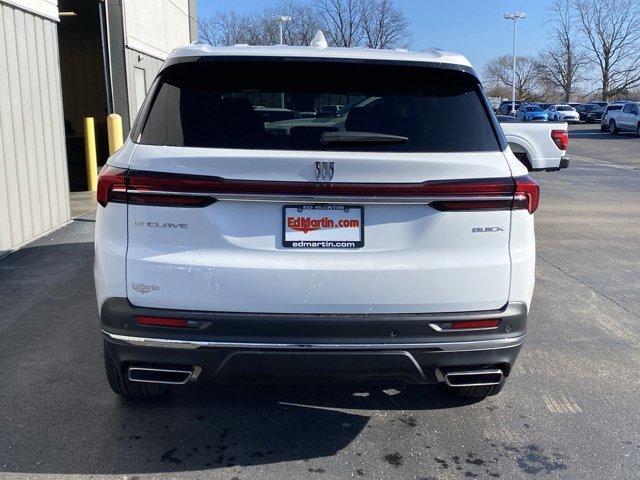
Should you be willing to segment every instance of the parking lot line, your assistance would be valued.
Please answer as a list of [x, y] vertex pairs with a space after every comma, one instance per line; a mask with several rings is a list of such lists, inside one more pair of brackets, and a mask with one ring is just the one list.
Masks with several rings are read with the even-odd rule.
[[609, 163], [604, 161], [582, 156], [575, 155], [571, 155], [570, 157], [572, 161], [579, 161], [587, 163], [592, 165], [612, 168], [637, 172], [640, 172], [637, 168], [632, 166]]

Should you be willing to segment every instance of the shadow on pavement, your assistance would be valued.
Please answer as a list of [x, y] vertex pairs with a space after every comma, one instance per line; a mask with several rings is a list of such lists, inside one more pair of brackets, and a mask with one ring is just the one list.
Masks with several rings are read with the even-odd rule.
[[[465, 405], [465, 401], [444, 397], [436, 387], [346, 386], [191, 385], [175, 389], [159, 399], [132, 401], [119, 398], [109, 390], [103, 370], [102, 343], [96, 309], [92, 275], [93, 243], [80, 241], [82, 231], [69, 232], [66, 244], [64, 236], [19, 251], [0, 261], [0, 378], [0, 471], [24, 473], [106, 474], [173, 472], [316, 459], [314, 466], [350, 445], [369, 424], [370, 416], [380, 409], [391, 412], [448, 408]], [[404, 428], [412, 428], [414, 420], [408, 413], [397, 413], [397, 422]], [[74, 225], [75, 230], [92, 228], [92, 224], [79, 222]]]

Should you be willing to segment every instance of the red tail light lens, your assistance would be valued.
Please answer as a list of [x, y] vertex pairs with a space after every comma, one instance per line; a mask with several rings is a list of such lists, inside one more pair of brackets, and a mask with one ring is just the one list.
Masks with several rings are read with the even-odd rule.
[[202, 207], [215, 202], [215, 197], [198, 195], [198, 193], [207, 190], [199, 182], [192, 179], [183, 179], [184, 175], [173, 176], [149, 173], [144, 175], [122, 168], [105, 165], [99, 175], [97, 190], [97, 202], [104, 207], [110, 202], [138, 205], [181, 207]]
[[512, 208], [512, 204], [514, 189], [514, 181], [510, 178], [499, 178], [497, 179], [479, 179], [460, 181], [426, 182], [429, 184], [427, 196], [444, 197], [458, 197], [453, 199], [436, 200], [430, 203], [431, 208], [441, 211], [465, 211], [488, 210], [508, 210]]
[[154, 326], [186, 328], [186, 327], [197, 326], [195, 325], [190, 325], [189, 321], [185, 319], [169, 318], [158, 317], [144, 316], [137, 316], [136, 319], [139, 324], [147, 326]]
[[203, 207], [216, 202], [216, 195], [262, 196], [295, 195], [330, 197], [365, 197], [405, 199], [424, 198], [432, 208], [443, 211], [506, 210], [527, 208], [531, 214], [537, 208], [539, 195], [538, 185], [530, 177], [431, 181], [419, 183], [328, 183], [240, 180], [190, 175], [128, 170], [109, 166], [105, 166], [99, 177], [98, 188], [98, 202], [105, 207], [109, 201], [139, 205], [182, 207]]
[[567, 150], [569, 144], [569, 140], [568, 131], [564, 130], [552, 130], [551, 135], [552, 139], [556, 145], [560, 150]]
[[452, 323], [452, 329], [457, 330], [471, 329], [490, 328], [496, 328], [499, 323], [499, 319], [488, 319], [486, 320], [476, 320], [454, 321]]
[[105, 208], [110, 201], [116, 201], [125, 202], [126, 178], [127, 169], [115, 167], [106, 164], [101, 170], [99, 175], [96, 195], [98, 203]]
[[513, 202], [513, 209], [527, 209], [531, 215], [537, 210], [539, 204], [540, 192], [539, 185], [528, 175], [526, 176], [518, 177], [514, 178], [515, 186], [515, 190]]
[[127, 180], [127, 200], [129, 204], [140, 205], [178, 207], [204, 207], [213, 203], [217, 200], [210, 195], [202, 195], [200, 194], [215, 192], [215, 185], [220, 181], [215, 177], [204, 177], [188, 175], [135, 171], [130, 171]]

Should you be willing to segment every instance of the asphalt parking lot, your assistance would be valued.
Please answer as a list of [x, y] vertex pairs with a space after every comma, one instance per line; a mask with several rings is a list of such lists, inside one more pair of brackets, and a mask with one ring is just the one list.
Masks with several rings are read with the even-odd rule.
[[92, 214], [78, 218], [72, 224], [0, 261], [0, 478], [87, 477], [252, 479], [347, 478], [446, 479], [489, 478], [633, 479], [640, 476], [640, 242], [640, 138], [599, 134], [599, 125], [572, 127], [570, 153], [574, 157], [568, 171], [534, 174], [542, 189], [542, 202], [536, 217], [538, 255], [537, 280], [527, 341], [508, 384], [500, 395], [478, 403], [451, 400], [440, 395], [438, 388], [386, 386], [366, 387], [187, 386], [154, 401], [124, 401], [111, 393], [104, 377], [92, 276]]

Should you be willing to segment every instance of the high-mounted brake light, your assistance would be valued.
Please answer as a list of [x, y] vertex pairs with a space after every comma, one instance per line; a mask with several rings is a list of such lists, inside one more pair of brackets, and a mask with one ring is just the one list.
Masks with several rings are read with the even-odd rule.
[[554, 142], [559, 149], [565, 151], [567, 150], [569, 144], [569, 140], [568, 131], [564, 130], [552, 130], [551, 137]]

